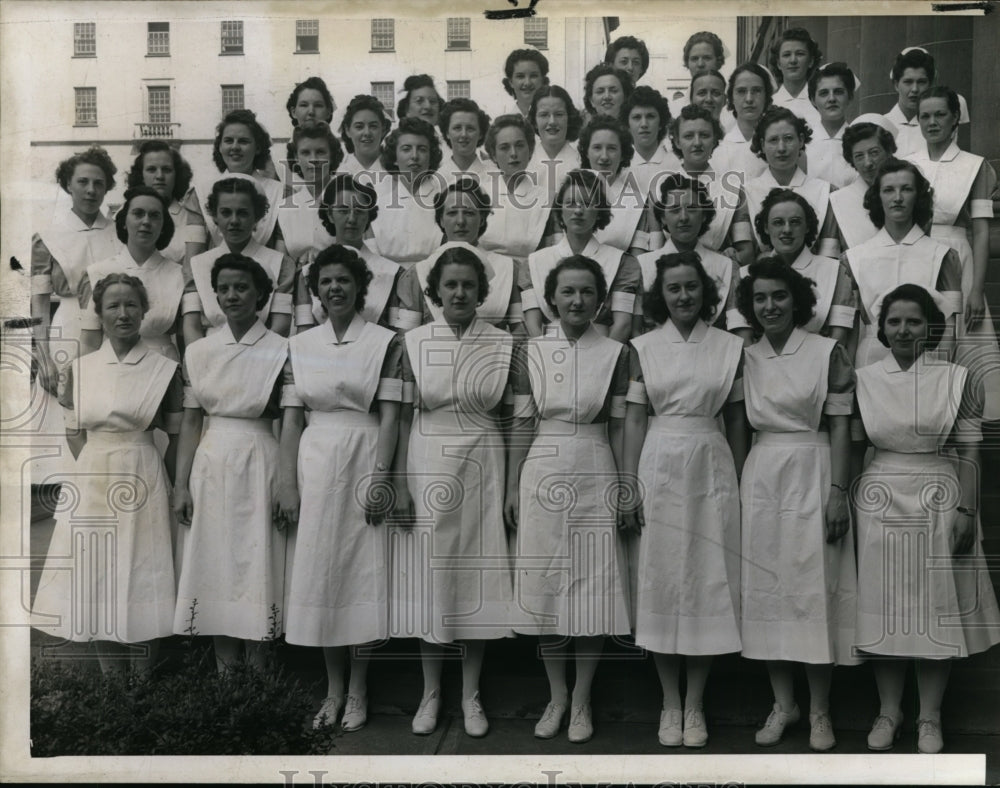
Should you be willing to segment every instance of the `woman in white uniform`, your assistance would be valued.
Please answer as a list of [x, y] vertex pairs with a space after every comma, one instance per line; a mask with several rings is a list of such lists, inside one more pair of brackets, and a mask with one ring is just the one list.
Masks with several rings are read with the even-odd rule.
[[515, 49], [509, 53], [505, 61], [502, 83], [504, 90], [512, 99], [503, 109], [502, 114], [520, 113], [526, 119], [530, 118], [530, 109], [536, 92], [549, 84], [549, 63], [544, 54], [535, 49]]
[[752, 139], [758, 122], [765, 112], [772, 107], [774, 88], [771, 75], [762, 65], [752, 62], [740, 65], [730, 76], [727, 87], [727, 107], [734, 114], [735, 122], [720, 141], [714, 164], [715, 169], [722, 173], [735, 172], [744, 188], [748, 178], [756, 177], [765, 171], [766, 165], [751, 149]]
[[[656, 90], [647, 86], [640, 86], [633, 91], [626, 103], [626, 114], [634, 148], [634, 153], [629, 167], [637, 193], [642, 195], [644, 202], [659, 189], [659, 182], [671, 172], [679, 168], [677, 157], [669, 147], [661, 144], [667, 136], [670, 126], [671, 116], [667, 100]], [[648, 235], [642, 241], [647, 245], [650, 241]]]
[[896, 127], [895, 140], [898, 158], [904, 158], [924, 147], [924, 141], [920, 131], [917, 113], [920, 96], [934, 84], [936, 73], [935, 59], [925, 50], [915, 47], [903, 51], [897, 55], [890, 74], [892, 83], [897, 95], [897, 101], [884, 117]]
[[[988, 649], [1000, 641], [1000, 614], [984, 556], [978, 515], [980, 419], [983, 385], [962, 367], [928, 356], [944, 329], [944, 317], [928, 290], [906, 283], [886, 294], [879, 315], [879, 338], [891, 351], [882, 361], [857, 371], [857, 402], [867, 436], [875, 448], [874, 458], [855, 487], [859, 552], [859, 598], [856, 646], [872, 659], [881, 708], [867, 740], [871, 750], [889, 750], [901, 731], [903, 690], [909, 660], [915, 661], [919, 707], [916, 724], [918, 753], [936, 753], [942, 750], [941, 705], [953, 661]], [[947, 445], [957, 450], [958, 462], [941, 451]], [[934, 489], [933, 504], [926, 493]]]
[[628, 72], [610, 65], [599, 64], [589, 70], [585, 76], [584, 91], [584, 104], [587, 114], [586, 123], [600, 115], [609, 116], [624, 124], [627, 120], [624, 116], [624, 105], [634, 87]]
[[843, 135], [848, 126], [846, 116], [848, 105], [852, 102], [859, 83], [850, 68], [843, 62], [826, 63], [814, 71], [808, 82], [808, 95], [819, 116], [819, 123], [810, 127], [814, 137], [806, 147], [806, 165], [808, 174], [828, 182], [837, 189], [844, 187], [856, 178], [857, 174], [843, 158]]
[[528, 165], [529, 172], [537, 173], [537, 183], [545, 186], [549, 198], [553, 198], [568, 171], [580, 168], [580, 156], [575, 144], [583, 124], [582, 117], [565, 89], [555, 85], [547, 85], [536, 90], [527, 119], [537, 135], [532, 155]]
[[812, 75], [821, 65], [823, 58], [821, 50], [806, 29], [794, 26], [783, 31], [771, 45], [768, 65], [779, 86], [775, 91], [773, 99], [775, 106], [786, 107], [809, 124], [811, 128], [817, 127], [821, 121], [820, 115], [810, 99], [807, 88], [808, 81]]
[[439, 128], [443, 138], [451, 152], [442, 162], [440, 172], [447, 183], [452, 183], [458, 178], [464, 176], [472, 177], [486, 185], [488, 177], [488, 169], [479, 152], [490, 126], [490, 118], [475, 101], [467, 98], [456, 98], [445, 103], [441, 110]]
[[880, 115], [866, 114], [858, 117], [845, 129], [842, 142], [842, 157], [856, 172], [858, 176], [846, 186], [830, 193], [830, 208], [836, 217], [842, 249], [846, 250], [865, 242], [875, 235], [878, 230], [872, 223], [864, 204], [865, 195], [883, 163], [895, 154], [896, 148], [891, 124]]
[[353, 97], [345, 110], [344, 117], [339, 128], [339, 132], [347, 154], [341, 165], [341, 172], [366, 179], [369, 183], [383, 170], [380, 159], [382, 139], [390, 132], [391, 124], [380, 101], [370, 95], [360, 94]]

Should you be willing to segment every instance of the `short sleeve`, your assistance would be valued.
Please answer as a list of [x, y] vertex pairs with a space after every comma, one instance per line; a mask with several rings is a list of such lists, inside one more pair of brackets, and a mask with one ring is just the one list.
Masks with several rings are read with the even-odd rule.
[[741, 354], [736, 373], [725, 403], [732, 403], [743, 402], [745, 399], [745, 395], [743, 374], [744, 366], [744, 356]]
[[609, 288], [610, 308], [611, 312], [624, 312], [632, 315], [637, 295], [641, 293], [642, 285], [642, 276], [639, 264], [635, 257], [629, 254], [623, 254], [616, 274]]
[[971, 219], [985, 218], [990, 219], [994, 217], [994, 209], [991, 194], [995, 178], [989, 163], [984, 160], [981, 165], [970, 191], [969, 208], [969, 214]]
[[626, 402], [645, 406], [648, 405], [648, 398], [644, 382], [644, 377], [639, 354], [633, 346], [629, 356], [629, 386], [626, 395]]
[[376, 396], [377, 400], [396, 402], [402, 401], [403, 393], [403, 383], [402, 366], [403, 344], [402, 338], [396, 335], [389, 342], [383, 360]]
[[738, 193], [738, 205], [734, 213], [730, 227], [729, 233], [731, 242], [734, 244], [747, 241], [752, 241], [753, 235], [750, 213], [744, 190], [741, 187]]
[[401, 402], [416, 407], [417, 403], [417, 393], [414, 373], [405, 342], [400, 342], [400, 372], [402, 381]]
[[960, 444], [979, 443], [983, 439], [981, 426], [983, 410], [985, 399], [985, 379], [981, 376], [967, 374], [964, 385], [957, 418], [951, 434], [952, 442]]
[[304, 404], [296, 389], [295, 384], [293, 369], [290, 358], [287, 358], [280, 374], [281, 386], [280, 406], [283, 408], [288, 407], [304, 407]]
[[414, 265], [401, 272], [396, 284], [396, 292], [397, 310], [392, 328], [405, 332], [430, 321], [430, 315], [425, 303], [425, 299]]
[[728, 293], [719, 294], [724, 303], [726, 330], [731, 331], [750, 328], [749, 324], [738, 308], [737, 299], [737, 294], [740, 278], [740, 266], [736, 260], [732, 260], [732, 268]]
[[80, 326], [82, 330], [89, 330], [96, 331], [102, 328], [101, 321], [94, 308], [93, 301], [93, 289], [90, 279], [89, 272], [85, 272], [81, 279], [78, 292], [78, 298], [81, 312], [80, 317]]
[[207, 243], [208, 237], [206, 225], [204, 219], [199, 210], [192, 210], [182, 203], [182, 209], [186, 212], [184, 225], [178, 229], [178, 236], [184, 243]]
[[183, 385], [183, 396], [182, 403], [184, 408], [199, 409], [203, 407], [199, 402], [192, 386], [188, 368], [188, 356], [185, 357], [182, 363]]
[[831, 327], [838, 327], [850, 329], [854, 326], [855, 315], [857, 311], [852, 279], [845, 263], [840, 262], [830, 309], [827, 322]]
[[960, 259], [955, 251], [949, 248], [946, 253], [942, 262], [936, 286], [944, 302], [943, 307], [946, 317], [952, 314], [961, 314], [964, 308], [961, 281], [962, 283], [962, 272]]
[[529, 263], [525, 260], [515, 260], [516, 267], [515, 270], [517, 280], [517, 284], [520, 294], [522, 310], [535, 309], [540, 309], [538, 298], [541, 296], [536, 291], [530, 275]]
[[609, 391], [610, 401], [609, 418], [624, 418], [626, 414], [626, 403], [630, 382], [630, 347], [626, 344], [620, 351]]
[[[816, 247], [816, 253], [822, 256], [837, 258], [841, 254], [840, 243], [840, 231], [835, 214], [831, 207], [828, 205], [823, 226], [820, 231], [819, 238]], [[830, 191], [834, 191], [833, 186]]]
[[270, 314], [293, 314], [293, 297], [296, 274], [296, 267], [292, 258], [287, 255], [283, 255], [277, 278], [274, 284], [274, 292], [271, 299]]
[[533, 418], [538, 415], [537, 406], [532, 393], [528, 371], [528, 352], [529, 344], [525, 341], [515, 342], [512, 354], [510, 384], [513, 406], [513, 418]]
[[176, 368], [162, 400], [158, 414], [159, 424], [164, 431], [170, 435], [177, 435], [180, 431], [183, 407], [183, 379], [179, 365]]
[[74, 382], [78, 368], [78, 363], [75, 361], [60, 371], [60, 379], [57, 386], [59, 404], [65, 409], [71, 411], [75, 409], [74, 396]]
[[53, 290], [52, 279], [53, 259], [47, 247], [39, 234], [35, 234], [32, 239], [30, 272], [31, 278], [31, 295], [40, 295], [51, 294]]
[[823, 410], [824, 414], [834, 416], [848, 416], [852, 414], [856, 379], [854, 368], [849, 359], [846, 349], [839, 343], [834, 343], [829, 360], [828, 391]]

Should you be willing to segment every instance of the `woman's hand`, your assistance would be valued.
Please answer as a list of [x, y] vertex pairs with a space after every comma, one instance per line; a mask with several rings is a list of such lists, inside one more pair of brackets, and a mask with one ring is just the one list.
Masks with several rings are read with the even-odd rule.
[[975, 517], [965, 512], [958, 511], [955, 516], [950, 535], [951, 552], [955, 555], [963, 554], [969, 552], [973, 544], [975, 532]]
[[173, 509], [178, 522], [190, 527], [193, 513], [193, 501], [187, 485], [175, 487], [173, 493]]
[[848, 499], [846, 492], [837, 487], [831, 487], [831, 493], [826, 508], [826, 542], [832, 544], [844, 536], [850, 526]]
[[973, 287], [970, 291], [966, 304], [965, 311], [965, 321], [967, 331], [973, 331], [983, 319], [985, 315], [985, 302], [984, 293], [981, 288]]
[[376, 526], [382, 524], [393, 511], [397, 495], [396, 487], [388, 473], [376, 471], [372, 476], [367, 490], [364, 508], [366, 524]]
[[272, 506], [274, 523], [280, 531], [288, 527], [292, 527], [297, 524], [300, 502], [300, 498], [297, 486], [287, 485], [280, 485], [275, 501]]
[[617, 526], [620, 531], [639, 534], [645, 526], [642, 495], [637, 478], [630, 481], [624, 481], [619, 484], [618, 499]]
[[59, 369], [47, 352], [41, 351], [36, 353], [37, 371], [36, 381], [40, 387], [54, 396], [58, 396]]
[[401, 474], [394, 479], [395, 497], [395, 505], [389, 517], [389, 524], [409, 528], [413, 526], [415, 521], [415, 509], [405, 477]]
[[506, 491], [503, 509], [503, 518], [505, 526], [510, 533], [515, 533], [518, 527], [519, 513], [519, 489], [515, 486], [509, 487]]
[[734, 246], [731, 246], [721, 251], [723, 255], [733, 260], [742, 266], [742, 262], [738, 252]]

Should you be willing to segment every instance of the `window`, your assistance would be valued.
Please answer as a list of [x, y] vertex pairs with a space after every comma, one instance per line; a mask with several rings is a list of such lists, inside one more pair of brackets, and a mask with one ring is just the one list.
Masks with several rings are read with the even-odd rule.
[[224, 116], [234, 110], [245, 108], [244, 99], [244, 87], [241, 83], [231, 85], [221, 85], [222, 97], [222, 115]]
[[371, 95], [381, 102], [389, 118], [394, 120], [395, 112], [394, 96], [395, 90], [393, 82], [371, 82]]
[[171, 119], [170, 104], [170, 86], [148, 86], [148, 119], [150, 123], [157, 124], [165, 124], [170, 123]]
[[470, 18], [447, 18], [447, 48], [450, 50], [454, 49], [465, 50], [470, 49], [471, 42], [470, 25]]
[[310, 20], [296, 20], [296, 53], [315, 53], [319, 52], [319, 19], [314, 19]]
[[371, 51], [394, 51], [394, 19], [372, 19], [371, 24]]
[[466, 80], [455, 81], [449, 80], [447, 83], [447, 100], [458, 98], [468, 98], [471, 96], [470, 87], [470, 81]]
[[147, 56], [164, 56], [170, 54], [169, 47], [169, 22], [150, 22], [147, 26], [148, 45], [147, 50]]
[[524, 41], [525, 45], [533, 46], [539, 49], [547, 49], [548, 37], [547, 18], [531, 17], [524, 19]]
[[79, 87], [74, 89], [75, 93], [75, 125], [80, 126], [97, 126], [96, 87]]
[[221, 21], [221, 54], [243, 54], [244, 50], [243, 29], [243, 21]]
[[74, 57], [96, 57], [96, 24], [92, 22], [88, 23], [74, 23]]

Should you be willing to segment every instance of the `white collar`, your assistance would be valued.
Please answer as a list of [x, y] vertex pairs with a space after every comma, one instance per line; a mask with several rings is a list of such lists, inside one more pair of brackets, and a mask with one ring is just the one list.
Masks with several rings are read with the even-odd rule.
[[[910, 246], [918, 242], [925, 234], [918, 225], [914, 224], [911, 229], [898, 245]], [[879, 245], [884, 246], [896, 246], [897, 244], [892, 238], [884, 227], [879, 230], [875, 237]]]
[[793, 355], [798, 351], [808, 334], [805, 330], [799, 327], [794, 327], [780, 354], [774, 350], [769, 340], [765, 334], [761, 336], [760, 341], [765, 358], [773, 358], [781, 356]]
[[562, 340], [562, 346], [571, 347], [576, 347], [582, 349], [587, 349], [592, 347], [599, 343], [604, 337], [597, 332], [592, 322], [575, 343], [570, 342], [563, 331], [560, 322], [555, 321], [546, 327], [545, 332], [545, 338], [551, 340]]
[[696, 344], [702, 342], [708, 333], [708, 326], [700, 317], [693, 327], [688, 338], [684, 338], [672, 320], [668, 318], [661, 328], [664, 333], [665, 340], [672, 343], [689, 343]]
[[342, 338], [338, 340], [332, 325], [328, 319], [323, 323], [321, 328], [324, 334], [326, 344], [341, 345], [356, 342], [360, 337], [366, 326], [366, 322], [360, 313], [356, 312]]
[[258, 317], [254, 325], [238, 340], [236, 340], [227, 321], [219, 330], [223, 343], [227, 345], [233, 345], [238, 344], [248, 346], [256, 345], [268, 332], [268, 330]]
[[145, 356], [149, 350], [149, 346], [144, 343], [141, 339], [131, 348], [124, 358], [120, 359], [117, 356], [112, 346], [110, 339], [105, 336], [104, 340], [97, 352], [106, 364], [116, 364], [133, 366], [139, 363]]

